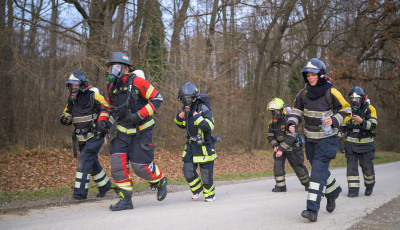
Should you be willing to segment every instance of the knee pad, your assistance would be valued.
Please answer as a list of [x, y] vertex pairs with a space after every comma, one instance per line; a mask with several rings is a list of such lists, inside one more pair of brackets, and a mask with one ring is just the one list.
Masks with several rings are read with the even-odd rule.
[[[138, 164], [131, 163], [133, 164], [131, 164], [134, 171], [136, 175], [146, 180], [151, 180], [152, 178], [150, 174], [152, 171], [152, 168], [155, 167], [153, 162], [148, 165]], [[150, 171], [150, 173], [149, 174], [148, 168]]]
[[201, 177], [203, 184], [206, 185], [210, 184], [209, 175], [209, 169], [200, 169]]
[[126, 153], [116, 153], [111, 155], [111, 172], [112, 178], [116, 181], [122, 181], [126, 179], [128, 179], [125, 175], [125, 171], [128, 175], [129, 173], [129, 171], [126, 166], [126, 162], [127, 158], [126, 157]]
[[182, 168], [184, 175], [184, 176], [186, 179], [190, 179], [196, 176], [194, 172], [194, 168], [193, 163], [184, 163]]

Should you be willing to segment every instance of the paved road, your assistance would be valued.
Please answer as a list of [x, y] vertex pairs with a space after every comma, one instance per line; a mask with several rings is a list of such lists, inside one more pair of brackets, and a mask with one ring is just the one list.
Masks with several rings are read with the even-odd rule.
[[7, 214], [0, 216], [0, 229], [109, 229], [155, 229], [159, 230], [166, 229], [170, 230], [181, 229], [294, 229], [346, 229], [383, 204], [400, 195], [400, 187], [399, 178], [400, 162], [376, 166], [377, 185], [371, 197], [365, 197], [363, 187], [358, 198], [348, 198], [345, 169], [336, 169], [331, 171], [342, 186], [344, 191], [337, 201], [337, 209], [332, 213], [325, 212], [326, 198], [322, 202], [317, 223], [313, 223], [299, 216], [305, 207], [307, 194], [294, 175], [287, 176], [288, 192], [276, 194], [271, 192], [274, 182], [273, 178], [263, 178], [248, 182], [216, 186], [217, 198], [215, 202], [207, 203], [202, 199], [195, 201], [190, 200], [191, 193], [187, 190], [168, 194], [166, 200], [162, 202], [156, 201], [154, 194], [134, 197], [134, 205], [135, 209], [121, 212], [112, 212], [108, 210], [111, 200], [105, 200], [37, 210], [31, 210], [23, 215]]

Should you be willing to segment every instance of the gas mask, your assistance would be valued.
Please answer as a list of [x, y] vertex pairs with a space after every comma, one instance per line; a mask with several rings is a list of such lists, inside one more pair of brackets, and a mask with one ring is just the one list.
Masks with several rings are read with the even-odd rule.
[[191, 98], [187, 97], [185, 98], [181, 98], [182, 103], [183, 103], [185, 114], [188, 115], [193, 107], [194, 105], [194, 100], [195, 102], [194, 98]]
[[110, 82], [114, 82], [118, 79], [122, 78], [125, 75], [124, 70], [124, 66], [125, 65], [116, 63], [117, 64], [114, 64], [110, 65], [109, 70], [108, 81]]
[[361, 97], [352, 97], [351, 99], [350, 97], [350, 102], [352, 110], [353, 115], [354, 114], [358, 114], [360, 112], [361, 104], [362, 104]]
[[273, 110], [271, 111], [273, 116], [272, 120], [274, 124], [278, 122], [278, 120], [280, 120], [283, 116], [283, 110], [281, 109], [279, 110]]
[[80, 90], [78, 89], [80, 88], [74, 88], [70, 86], [69, 85], [70, 96], [69, 98], [71, 102], [75, 102], [78, 96]]

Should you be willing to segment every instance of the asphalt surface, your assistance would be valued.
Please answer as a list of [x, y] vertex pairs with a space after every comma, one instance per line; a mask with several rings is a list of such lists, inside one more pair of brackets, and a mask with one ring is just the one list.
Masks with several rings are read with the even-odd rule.
[[326, 198], [322, 201], [317, 222], [311, 222], [299, 216], [306, 206], [307, 193], [294, 175], [287, 176], [288, 193], [272, 193], [271, 190], [275, 183], [273, 178], [263, 178], [242, 183], [222, 184], [216, 183], [216, 201], [208, 203], [204, 201], [204, 197], [200, 196], [198, 200], [191, 200], [191, 194], [189, 188], [184, 191], [169, 193], [166, 199], [161, 202], [157, 201], [154, 194], [133, 197], [134, 209], [117, 212], [111, 212], [108, 208], [111, 202], [117, 201], [104, 200], [82, 203], [60, 207], [30, 210], [21, 214], [15, 213], [7, 213], [0, 216], [0, 229], [139, 229], [225, 229], [344, 229], [348, 229], [363, 220], [381, 206], [396, 198], [400, 195], [400, 187], [399, 178], [400, 162], [379, 165], [375, 167], [377, 182], [373, 194], [368, 197], [364, 195], [364, 190], [362, 186], [359, 198], [347, 198], [346, 169], [333, 169], [332, 173], [344, 190], [336, 201], [337, 207], [333, 213], [329, 213], [325, 210]]

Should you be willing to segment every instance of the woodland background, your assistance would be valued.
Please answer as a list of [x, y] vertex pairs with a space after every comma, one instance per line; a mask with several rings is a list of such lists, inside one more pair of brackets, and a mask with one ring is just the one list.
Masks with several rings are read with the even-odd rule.
[[245, 0], [41, 0], [0, 0], [0, 147], [12, 148], [18, 146], [29, 148], [41, 146], [70, 148], [72, 128], [60, 125], [59, 119], [68, 98], [65, 82], [73, 70], [81, 70], [88, 76], [90, 84], [99, 88], [101, 93], [105, 91], [107, 78], [105, 64], [113, 51], [126, 52], [131, 58], [135, 67], [144, 70], [147, 80], [157, 88], [164, 97], [164, 105], [156, 115], [155, 144], [165, 149], [180, 149], [184, 142], [184, 133], [174, 125], [173, 117], [182, 108], [176, 97], [180, 86], [185, 80], [196, 84], [200, 91], [210, 94], [213, 114], [216, 125], [215, 134], [221, 136], [223, 142], [217, 146], [228, 154], [244, 150], [251, 153], [256, 149], [271, 148], [266, 142], [266, 127], [271, 114], [265, 110], [267, 103], [275, 97], [281, 97], [290, 107], [299, 90], [305, 86], [300, 71], [308, 60], [315, 57], [324, 61], [335, 86], [347, 99], [348, 90], [357, 85], [362, 87], [377, 110], [378, 124], [376, 143], [379, 150], [400, 151], [398, 131], [400, 124], [400, 2], [396, 0]]

